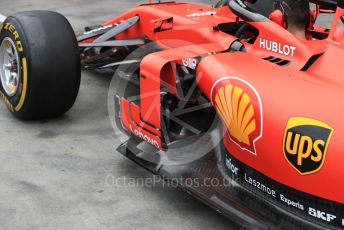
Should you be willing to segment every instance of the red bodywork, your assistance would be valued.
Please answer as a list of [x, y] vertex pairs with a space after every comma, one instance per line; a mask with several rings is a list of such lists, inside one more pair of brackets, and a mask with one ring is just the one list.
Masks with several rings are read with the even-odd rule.
[[[130, 11], [105, 23], [107, 25], [118, 23], [136, 15], [140, 15], [140, 21], [134, 26], [117, 36], [116, 39], [128, 39], [146, 36], [150, 40], [154, 41], [165, 50], [145, 56], [140, 67], [140, 89], [142, 94], [140, 107], [123, 99], [121, 115], [124, 127], [159, 148], [164, 148], [161, 130], [161, 120], [160, 93], [161, 85], [168, 88], [177, 95], [175, 73], [177, 64], [183, 64], [183, 59], [188, 58], [203, 57], [196, 69], [198, 86], [219, 112], [220, 116], [224, 120], [225, 146], [230, 153], [242, 162], [276, 181], [303, 192], [344, 204], [344, 188], [342, 184], [344, 159], [341, 152], [344, 147], [342, 139], [344, 135], [344, 106], [342, 100], [344, 96], [344, 78], [341, 64], [344, 58], [344, 49], [340, 42], [344, 39], [342, 29], [333, 28], [327, 39], [319, 40], [300, 41], [287, 31], [271, 21], [261, 22], [248, 22], [260, 31], [254, 44], [244, 43], [246, 52], [226, 52], [237, 37], [216, 29], [218, 25], [241, 20], [226, 7], [216, 9], [201, 5], [171, 2], [162, 4], [146, 4], [138, 6]], [[288, 161], [284, 152], [285, 138], [288, 121], [295, 117], [308, 118], [319, 121], [333, 128], [331, 135], [322, 145], [322, 164], [318, 169], [308, 173], [300, 173]], [[216, 99], [217, 94], [221, 96], [221, 87], [226, 94], [231, 94], [227, 98], [234, 98], [232, 102], [226, 101], [227, 105], [235, 106], [235, 100], [239, 101], [236, 109], [220, 106], [221, 98]], [[289, 65], [281, 66], [264, 59], [273, 57], [288, 61]], [[248, 133], [246, 142], [237, 138], [249, 129], [250, 124], [253, 131]], [[251, 104], [253, 116], [245, 118], [247, 127], [238, 127], [245, 121], [243, 116], [249, 112]], [[333, 24], [336, 25], [343, 12], [339, 8]], [[241, 90], [246, 93], [248, 104], [239, 111], [246, 95]], [[225, 116], [229, 113], [236, 113], [237, 119]], [[313, 159], [319, 161], [321, 156], [313, 155]], [[300, 164], [308, 154], [304, 153], [304, 158], [298, 158]], [[237, 129], [231, 127], [235, 122], [239, 124]], [[319, 31], [324, 29], [315, 26]]]

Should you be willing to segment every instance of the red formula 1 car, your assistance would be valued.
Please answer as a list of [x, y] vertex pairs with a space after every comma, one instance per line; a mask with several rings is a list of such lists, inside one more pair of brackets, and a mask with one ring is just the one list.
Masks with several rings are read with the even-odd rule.
[[[312, 23], [308, 29], [309, 41], [300, 41], [280, 25], [281, 17], [272, 22], [267, 15], [273, 1], [257, 1], [230, 0], [218, 2], [219, 8], [187, 3], [165, 2], [143, 4], [101, 25], [86, 28], [86, 32], [76, 38], [67, 20], [57, 13], [39, 11], [18, 13], [3, 20], [0, 36], [0, 94], [10, 111], [20, 119], [37, 119], [58, 116], [71, 108], [78, 93], [80, 81], [80, 70], [114, 71], [114, 93], [110, 98], [115, 110], [113, 117], [118, 128], [129, 135], [129, 140], [117, 148], [120, 152], [140, 165], [167, 180], [178, 178], [177, 183], [190, 193], [229, 217], [241, 227], [247, 229], [344, 229], [344, 157], [341, 152], [344, 148], [343, 98], [344, 94], [344, 81], [341, 63], [344, 58], [344, 28], [341, 24], [344, 20], [344, 0], [313, 0]], [[333, 14], [332, 28], [327, 28], [317, 25], [316, 19], [321, 14]]]

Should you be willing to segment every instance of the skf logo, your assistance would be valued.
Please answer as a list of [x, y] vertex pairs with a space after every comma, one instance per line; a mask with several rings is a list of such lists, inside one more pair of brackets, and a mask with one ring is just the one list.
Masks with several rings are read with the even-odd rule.
[[322, 122], [313, 119], [307, 118], [298, 117], [294, 117], [289, 119], [286, 129], [284, 140], [284, 154], [286, 158], [290, 165], [298, 171], [301, 175], [305, 175], [314, 173], [319, 171], [323, 165], [325, 160], [326, 155], [328, 146], [332, 136], [334, 129], [328, 125]]
[[251, 84], [241, 79], [232, 77], [228, 77], [222, 79], [215, 84], [212, 90], [211, 96], [214, 104], [219, 114], [226, 126], [231, 139], [235, 143], [242, 149], [247, 151], [257, 156], [255, 143], [262, 137], [263, 128], [262, 121], [263, 116], [261, 99], [255, 88]]

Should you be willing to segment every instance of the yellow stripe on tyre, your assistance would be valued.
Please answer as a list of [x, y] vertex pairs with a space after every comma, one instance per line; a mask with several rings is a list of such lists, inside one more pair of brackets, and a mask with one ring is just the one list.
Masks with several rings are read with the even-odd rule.
[[27, 60], [26, 58], [22, 58], [23, 72], [23, 85], [20, 99], [18, 104], [15, 108], [15, 110], [16, 112], [20, 111], [24, 104], [26, 96], [27, 90]]

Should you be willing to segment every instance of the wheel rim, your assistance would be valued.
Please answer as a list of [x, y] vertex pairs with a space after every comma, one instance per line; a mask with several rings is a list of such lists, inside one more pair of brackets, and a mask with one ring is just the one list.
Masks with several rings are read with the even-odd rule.
[[19, 74], [20, 66], [19, 57], [18, 52], [16, 46], [12, 40], [10, 38], [6, 37], [2, 42], [0, 48], [0, 74], [2, 86], [4, 90], [8, 96], [14, 96], [17, 92], [19, 87], [20, 73]]

